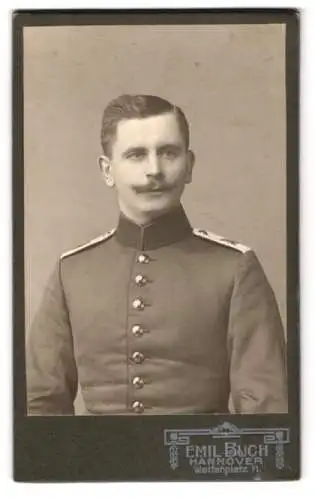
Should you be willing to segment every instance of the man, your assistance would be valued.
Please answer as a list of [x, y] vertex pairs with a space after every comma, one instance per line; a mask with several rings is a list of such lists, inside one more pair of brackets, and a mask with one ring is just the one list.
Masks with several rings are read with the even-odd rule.
[[45, 291], [42, 303], [32, 325], [27, 348], [28, 411], [30, 415], [65, 415], [74, 413], [73, 404], [79, 383], [87, 414], [154, 414], [229, 413], [229, 399], [235, 413], [279, 413], [287, 411], [284, 334], [274, 295], [254, 252], [248, 248], [204, 231], [192, 229], [180, 202], [185, 185], [191, 182], [194, 156], [189, 147], [189, 130], [187, 120], [179, 108], [156, 96], [126, 96], [113, 100], [104, 111], [101, 138], [104, 154], [98, 161], [107, 186], [116, 188], [120, 212], [117, 229], [62, 255]]

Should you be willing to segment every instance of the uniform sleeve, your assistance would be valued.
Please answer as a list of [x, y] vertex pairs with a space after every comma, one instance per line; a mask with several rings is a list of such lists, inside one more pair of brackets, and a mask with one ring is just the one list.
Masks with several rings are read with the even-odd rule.
[[254, 252], [250, 251], [242, 255], [242, 262], [235, 278], [234, 288], [231, 301], [229, 329], [230, 373], [231, 399], [234, 412], [239, 413], [287, 413], [286, 352], [283, 328], [275, 297], [262, 268]]
[[39, 308], [33, 320], [26, 344], [27, 391], [28, 415], [70, 415], [75, 413], [73, 404], [77, 389], [77, 372], [74, 358], [72, 336], [66, 303], [60, 277], [60, 264], [58, 263], [47, 285]]

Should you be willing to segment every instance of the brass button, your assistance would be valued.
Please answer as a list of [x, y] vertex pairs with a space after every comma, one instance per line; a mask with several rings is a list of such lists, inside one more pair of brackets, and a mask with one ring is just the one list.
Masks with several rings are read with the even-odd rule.
[[132, 410], [136, 413], [142, 413], [144, 410], [144, 406], [142, 402], [138, 401], [134, 401], [132, 404]]
[[137, 351], [133, 353], [131, 357], [132, 361], [138, 364], [139, 364], [143, 363], [144, 359], [144, 355], [140, 352]]
[[132, 305], [133, 309], [139, 310], [143, 310], [144, 308], [144, 304], [141, 298], [138, 298], [133, 300]]
[[133, 325], [132, 328], [132, 334], [137, 337], [141, 337], [143, 335], [144, 331], [144, 329], [139, 325]]
[[149, 261], [149, 257], [145, 254], [140, 254], [137, 259], [137, 262], [140, 263], [148, 263]]
[[135, 388], [139, 389], [143, 387], [144, 386], [144, 382], [142, 378], [138, 376], [137, 376], [133, 378], [132, 383], [135, 387]]
[[135, 283], [139, 286], [144, 286], [147, 282], [148, 281], [146, 277], [140, 274], [136, 275], [134, 279]]

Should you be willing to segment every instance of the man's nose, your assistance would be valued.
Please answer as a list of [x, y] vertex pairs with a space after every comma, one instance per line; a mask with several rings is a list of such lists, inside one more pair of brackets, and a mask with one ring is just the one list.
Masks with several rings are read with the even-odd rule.
[[146, 173], [148, 176], [152, 176], [156, 177], [161, 175], [161, 169], [160, 160], [157, 154], [153, 153], [148, 156], [148, 159], [146, 167]]

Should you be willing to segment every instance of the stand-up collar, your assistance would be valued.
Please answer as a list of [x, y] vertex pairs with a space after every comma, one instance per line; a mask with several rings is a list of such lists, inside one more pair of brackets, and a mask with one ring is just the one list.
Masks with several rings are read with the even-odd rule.
[[182, 206], [180, 206], [170, 212], [156, 219], [149, 224], [144, 226], [140, 226], [128, 219], [121, 213], [119, 219], [116, 234], [116, 238], [122, 245], [132, 247], [141, 250], [151, 250], [174, 243], [183, 239], [191, 233], [192, 229]]

